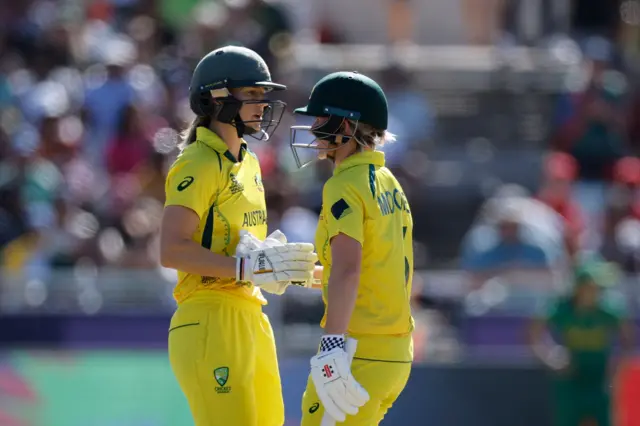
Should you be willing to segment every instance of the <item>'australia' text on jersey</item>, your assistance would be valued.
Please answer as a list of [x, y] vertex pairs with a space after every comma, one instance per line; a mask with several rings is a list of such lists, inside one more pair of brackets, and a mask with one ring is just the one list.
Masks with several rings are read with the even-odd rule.
[[266, 224], [267, 220], [267, 216], [266, 211], [262, 210], [257, 210], [253, 211], [244, 213], [244, 218], [243, 222], [242, 227], [250, 227], [255, 226], [262, 225]]

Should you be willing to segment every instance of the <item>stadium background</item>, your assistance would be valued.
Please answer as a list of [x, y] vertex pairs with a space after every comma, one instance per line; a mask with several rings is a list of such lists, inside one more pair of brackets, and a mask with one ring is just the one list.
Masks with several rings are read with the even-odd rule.
[[[636, 87], [640, 68], [640, 3], [635, 0], [270, 0], [9, 0], [0, 2], [0, 354], [0, 426], [179, 426], [192, 424], [166, 359], [166, 329], [174, 306], [170, 293], [176, 274], [157, 263], [157, 227], [162, 208], [164, 173], [174, 157], [177, 135], [191, 117], [186, 98], [189, 77], [194, 64], [206, 51], [231, 42], [254, 48], [269, 62], [275, 79], [290, 86], [284, 97], [290, 106], [303, 104], [311, 85], [322, 75], [335, 70], [357, 70], [379, 79], [388, 95], [392, 113], [390, 129], [400, 140], [386, 149], [388, 162], [401, 179], [413, 208], [417, 275], [414, 284], [416, 363], [410, 383], [384, 425], [510, 426], [549, 425], [549, 374], [534, 362], [526, 346], [526, 323], [549, 299], [566, 290], [568, 273], [577, 257], [596, 254], [618, 266], [606, 296], [637, 320], [640, 297], [640, 164], [640, 93]], [[330, 172], [322, 163], [297, 172], [288, 145], [288, 126], [295, 122], [288, 112], [272, 141], [252, 144], [262, 162], [271, 229], [281, 228], [293, 241], [312, 241], [323, 182]], [[277, 337], [289, 426], [298, 424], [308, 359], [317, 341], [322, 304], [317, 292], [291, 291], [268, 306]], [[532, 268], [487, 255], [501, 235], [496, 231], [506, 212], [519, 223], [523, 242], [544, 252], [544, 261]], [[614, 391], [618, 426], [639, 425], [638, 407], [640, 366], [630, 364], [618, 372]], [[590, 138], [590, 156], [579, 149], [582, 107], [595, 98], [603, 101], [598, 112], [606, 130]], [[585, 89], [594, 64], [604, 71], [606, 85], [596, 94]]]

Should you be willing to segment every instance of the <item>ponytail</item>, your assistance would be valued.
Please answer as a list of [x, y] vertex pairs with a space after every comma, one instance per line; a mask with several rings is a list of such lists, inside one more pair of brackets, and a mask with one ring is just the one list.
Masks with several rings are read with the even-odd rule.
[[188, 127], [182, 132], [181, 137], [182, 140], [178, 146], [181, 151], [191, 144], [196, 141], [196, 131], [197, 127], [209, 127], [210, 123], [210, 117], [204, 116], [196, 116]]

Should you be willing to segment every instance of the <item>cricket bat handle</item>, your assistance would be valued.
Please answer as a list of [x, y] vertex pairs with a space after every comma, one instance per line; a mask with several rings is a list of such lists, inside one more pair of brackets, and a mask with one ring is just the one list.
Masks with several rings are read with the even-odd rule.
[[[357, 344], [357, 340], [351, 338], [347, 338], [345, 345], [345, 351], [347, 352], [349, 359], [349, 365], [351, 365], [356, 352]], [[336, 422], [325, 410], [320, 426], [336, 426]]]

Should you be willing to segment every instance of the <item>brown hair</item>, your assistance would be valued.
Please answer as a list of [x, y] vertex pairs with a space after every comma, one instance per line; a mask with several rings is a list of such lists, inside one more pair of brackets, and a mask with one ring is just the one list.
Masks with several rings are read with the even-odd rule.
[[189, 145], [196, 141], [196, 131], [197, 127], [210, 127], [211, 118], [207, 116], [196, 116], [191, 123], [181, 134], [181, 141], [178, 147], [181, 151]]

